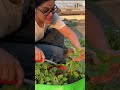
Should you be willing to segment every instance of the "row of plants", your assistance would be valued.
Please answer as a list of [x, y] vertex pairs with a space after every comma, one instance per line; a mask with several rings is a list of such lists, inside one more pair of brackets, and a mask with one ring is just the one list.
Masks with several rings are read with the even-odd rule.
[[70, 53], [69, 58], [66, 58], [66, 64], [58, 64], [56, 65], [45, 62], [46, 63], [36, 63], [35, 66], [35, 84], [41, 84], [56, 85], [64, 85], [68, 84], [73, 83], [85, 77], [85, 69], [82, 63], [81, 62], [73, 61], [73, 59], [79, 57], [84, 51], [85, 50], [81, 50], [75, 49], [76, 52], [74, 53]]

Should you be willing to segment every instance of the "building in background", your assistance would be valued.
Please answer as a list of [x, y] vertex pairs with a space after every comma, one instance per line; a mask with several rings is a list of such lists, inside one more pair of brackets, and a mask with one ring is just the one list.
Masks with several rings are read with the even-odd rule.
[[61, 12], [60, 11], [60, 15], [74, 15], [85, 14], [85, 1], [83, 0], [57, 0], [56, 3], [56, 4], [59, 8]]

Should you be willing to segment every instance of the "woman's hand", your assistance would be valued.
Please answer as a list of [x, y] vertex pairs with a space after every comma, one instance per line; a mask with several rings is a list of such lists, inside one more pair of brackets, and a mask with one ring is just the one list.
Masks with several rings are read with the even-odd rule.
[[107, 83], [109, 82], [119, 75], [120, 65], [120, 63], [116, 64], [112, 64], [110, 70], [107, 74], [101, 75], [100, 75], [93, 77], [90, 79], [92, 82], [94, 84]]
[[74, 60], [72, 61], [78, 61], [85, 60], [85, 53], [81, 53], [80, 57], [72, 59]]
[[[80, 52], [82, 50], [83, 51], [78, 58], [74, 58], [73, 61], [78, 61], [85, 60], [85, 48], [81, 48], [83, 47], [79, 48]], [[74, 50], [74, 52], [75, 52], [75, 51]]]
[[[114, 78], [118, 76], [118, 73], [120, 69], [120, 62], [118, 63], [112, 63], [110, 69], [110, 70], [107, 74], [103, 75], [96, 76], [92, 78], [91, 77], [91, 81], [95, 84], [101, 83], [105, 83], [109, 82], [114, 79]], [[105, 54], [107, 58], [108, 64], [110, 62], [111, 58], [118, 57], [120, 57], [120, 51], [110, 50], [108, 51], [106, 51]]]
[[13, 56], [9, 54], [9, 53], [4, 50], [0, 48], [0, 84], [16, 84], [16, 86], [18, 86], [22, 85], [24, 78], [24, 72], [20, 64], [17, 59]]
[[[73, 61], [78, 61], [85, 60], [85, 48], [81, 48], [79, 49], [80, 51], [83, 50], [83, 51], [80, 55], [79, 57], [73, 59]], [[67, 55], [65, 56], [70, 57], [69, 55], [72, 53], [76, 53], [76, 51], [72, 49], [68, 49]]]
[[35, 45], [35, 61], [38, 62], [44, 62], [45, 60], [45, 56], [43, 52], [37, 47]]

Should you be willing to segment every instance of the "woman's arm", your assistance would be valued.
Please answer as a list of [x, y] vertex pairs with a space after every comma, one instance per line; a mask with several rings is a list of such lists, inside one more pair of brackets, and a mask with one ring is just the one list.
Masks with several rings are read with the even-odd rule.
[[108, 42], [102, 27], [99, 21], [92, 13], [87, 10], [86, 11], [86, 37], [89, 43], [93, 49], [99, 49], [103, 51], [106, 55], [110, 57], [111, 56], [120, 56], [120, 52], [118, 51], [113, 50], [110, 46]]
[[63, 34], [66, 38], [68, 38], [73, 45], [77, 48], [81, 48], [81, 46], [79, 40], [77, 36], [69, 27], [65, 25], [65, 26], [58, 30], [59, 32]]
[[23, 82], [24, 78], [24, 71], [20, 63], [17, 59], [18, 58], [16, 58], [8, 52], [5, 50], [1, 48], [0, 49], [0, 81], [4, 83], [5, 84], [7, 84], [9, 81], [9, 84], [16, 84], [16, 86], [21, 86]]
[[86, 37], [88, 41], [92, 48], [93, 47], [95, 49], [99, 49], [104, 51], [105, 52], [109, 51], [111, 49], [105, 36], [105, 32], [104, 34], [103, 29], [100, 23], [94, 15], [87, 10], [86, 11]]
[[77, 35], [67, 26], [65, 24], [62, 20], [62, 18], [61, 20], [57, 13], [55, 13], [52, 24], [50, 27], [55, 28], [62, 34], [71, 41], [71, 42], [75, 47], [80, 48], [81, 48]]
[[[108, 60], [111, 60], [111, 56], [112, 58], [118, 56], [116, 57], [120, 57], [120, 52], [118, 51], [116, 51], [112, 49], [111, 48], [108, 42], [102, 27], [99, 21], [98, 20], [92, 13], [87, 10], [86, 11], [86, 37], [89, 43], [93, 49], [99, 49], [103, 51], [108, 58]], [[105, 83], [110, 81], [117, 76], [118, 71], [120, 66], [119, 63], [113, 63], [110, 68], [111, 72], [110, 70], [107, 74], [103, 75], [99, 75], [94, 77], [93, 76], [91, 80], [96, 84], [99, 83]], [[95, 57], [93, 57], [93, 59], [98, 59]], [[96, 63], [98, 64], [101, 62]]]

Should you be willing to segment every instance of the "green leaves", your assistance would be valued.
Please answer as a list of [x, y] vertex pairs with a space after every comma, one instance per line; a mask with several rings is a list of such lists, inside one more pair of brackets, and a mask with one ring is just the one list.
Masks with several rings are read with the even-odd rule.
[[111, 28], [106, 28], [105, 33], [107, 37], [107, 39], [111, 47], [115, 50], [120, 50], [120, 31], [119, 30], [115, 30]]
[[113, 63], [120, 63], [120, 57], [111, 57], [110, 62]]
[[[35, 66], [36, 67], [35, 70], [35, 83], [38, 84], [47, 84], [52, 85], [50, 84], [55, 85], [65, 85], [73, 82], [74, 80], [74, 82], [80, 80], [81, 78], [85, 78], [84, 77], [83, 73], [84, 74], [80, 68], [81, 68], [81, 62], [75, 62], [71, 60], [68, 59], [66, 63], [67, 64], [58, 64], [57, 66], [51, 65], [50, 64], [45, 62], [46, 63], [36, 63]], [[67, 67], [67, 70], [62, 70], [58, 68], [55, 67], [61, 67], [59, 68], [64, 67], [62, 66]]]
[[73, 73], [75, 78], [78, 78], [79, 76], [78, 72], [75, 72]]
[[85, 47], [85, 38], [79, 38], [80, 44], [82, 47]]
[[74, 53], [70, 53], [69, 57], [73, 59], [75, 58], [79, 58], [81, 54], [85, 52], [84, 50], [80, 50], [77, 48], [75, 48], [74, 51]]
[[[69, 40], [65, 38], [64, 45], [65, 43], [65, 47], [69, 48], [74, 49], [74, 47]], [[83, 47], [85, 47], [85, 38], [78, 37], [80, 42], [80, 45]]]
[[[85, 50], [79, 50], [78, 48], [74, 48], [73, 46], [68, 39], [65, 39], [65, 47], [70, 48], [75, 50], [75, 53], [71, 53], [70, 56], [70, 58], [67, 57], [66, 60], [66, 64], [58, 64], [57, 66], [53, 65], [50, 64], [46, 62], [44, 63], [36, 63], [35, 66], [35, 84], [41, 84], [56, 85], [64, 85], [72, 83], [77, 81], [80, 80], [80, 79], [85, 77], [85, 64], [86, 63], [77, 61], [70, 60], [78, 57], [80, 57], [81, 53], [85, 52], [83, 51]], [[83, 38], [78, 39], [80, 40], [80, 42], [81, 46], [85, 46], [85, 39]], [[61, 66], [63, 67], [60, 67]]]

